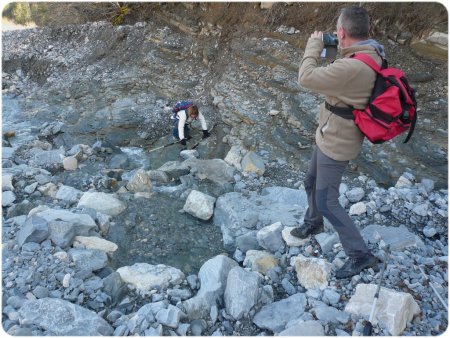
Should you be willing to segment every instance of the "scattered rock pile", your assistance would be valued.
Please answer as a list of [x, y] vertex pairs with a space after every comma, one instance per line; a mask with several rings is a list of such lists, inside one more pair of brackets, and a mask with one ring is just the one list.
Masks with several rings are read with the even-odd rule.
[[[44, 134], [32, 142], [4, 150], [2, 181], [3, 227], [3, 299], [3, 326], [8, 333], [16, 335], [261, 335], [294, 335], [304, 332], [314, 335], [357, 335], [361, 333], [363, 320], [368, 318], [379, 272], [370, 269], [348, 280], [336, 280], [333, 272], [343, 264], [345, 256], [336, 234], [328, 223], [325, 232], [304, 240], [295, 239], [288, 233], [292, 227], [301, 225], [307, 205], [306, 194], [298, 178], [285, 180], [293, 187], [273, 186], [264, 171], [274, 168], [285, 174], [285, 160], [267, 161], [266, 152], [241, 154], [238, 158], [231, 149], [226, 161], [219, 159], [202, 160], [194, 151], [181, 152], [179, 160], [166, 163], [157, 170], [106, 168], [98, 180], [94, 180], [96, 164], [114, 163], [118, 155], [101, 144], [90, 146], [80, 144], [71, 149], [57, 148], [49, 141], [44, 150], [38, 140]], [[391, 249], [376, 314], [376, 333], [396, 335], [410, 333], [428, 335], [439, 333], [446, 329], [446, 312], [417, 268], [425, 268], [431, 282], [443, 296], [447, 293], [448, 273], [447, 217], [448, 191], [434, 189], [434, 182], [428, 178], [417, 181], [413, 173], [405, 172], [395, 186], [387, 189], [377, 186], [375, 181], [364, 175], [354, 179], [347, 178], [340, 188], [340, 201], [349, 211], [374, 253], [383, 259], [383, 248], [389, 245]], [[140, 262], [114, 270], [108, 263], [121, 243], [113, 243], [103, 238], [114, 221], [134, 200], [154, 198], [155, 190], [185, 200], [183, 211], [197, 218], [213, 221], [208, 225], [220, 227], [223, 236], [224, 254], [212, 257], [203, 264], [197, 274], [187, 275], [176, 267]], [[66, 168], [60, 158], [75, 153], [80, 160], [76, 169]], [[67, 173], [84, 179], [71, 186], [64, 179]]]

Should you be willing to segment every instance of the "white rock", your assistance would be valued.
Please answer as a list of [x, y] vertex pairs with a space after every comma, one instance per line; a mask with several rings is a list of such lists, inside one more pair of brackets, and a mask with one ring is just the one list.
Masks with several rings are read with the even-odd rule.
[[75, 236], [73, 244], [74, 247], [83, 247], [87, 249], [96, 249], [101, 250], [109, 254], [111, 254], [115, 252], [118, 248], [117, 244], [101, 238], [92, 236], [89, 237], [85, 236]]
[[249, 267], [253, 270], [265, 275], [270, 268], [278, 267], [278, 262], [274, 255], [267, 251], [259, 250], [247, 250], [245, 258], [243, 264], [244, 267]]
[[185, 204], [183, 210], [188, 213], [195, 217], [199, 218], [203, 220], [209, 220], [213, 214], [214, 210], [214, 204], [217, 199], [213, 197], [196, 190], [192, 190], [188, 196]]
[[281, 112], [277, 110], [273, 110], [273, 109], [269, 111], [269, 115], [274, 116], [278, 115], [278, 114]]
[[[380, 322], [382, 326], [386, 327], [391, 335], [396, 336], [400, 335], [406, 327], [406, 324], [411, 321], [414, 316], [420, 313], [420, 308], [412, 296], [408, 293], [400, 292], [382, 287], [380, 290], [379, 298], [376, 305], [374, 323]], [[359, 316], [363, 316], [367, 319], [369, 317], [377, 285], [373, 284], [358, 284], [355, 293], [351, 298], [349, 302], [345, 307], [345, 311]]]
[[43, 195], [55, 198], [57, 191], [58, 188], [57, 187], [54, 183], [50, 182], [48, 183], [38, 187], [37, 190], [43, 194]]
[[141, 169], [139, 169], [130, 180], [126, 186], [126, 187], [129, 191], [138, 192], [150, 192], [152, 189], [152, 183], [148, 174], [145, 170]]
[[68, 156], [70, 157], [65, 157], [62, 162], [65, 170], [76, 170], [78, 167], [78, 160], [73, 156]]
[[2, 175], [2, 191], [7, 191], [5, 190], [11, 191], [15, 190], [12, 182], [13, 177], [14, 176], [6, 174], [8, 175]]
[[402, 177], [401, 175], [395, 185], [395, 188], [399, 189], [400, 188], [409, 188], [413, 186], [413, 184], [409, 179], [402, 175]]
[[299, 282], [302, 286], [308, 289], [313, 289], [318, 288], [323, 289], [327, 288], [328, 284], [328, 280], [330, 276], [332, 268], [332, 264], [323, 259], [315, 258], [314, 257], [310, 258], [304, 257], [303, 255], [299, 255], [299, 256], [291, 258], [290, 265], [294, 267], [296, 271]]
[[85, 192], [80, 199], [77, 206], [80, 207], [88, 207], [98, 211], [105, 214], [112, 216], [116, 216], [122, 212], [126, 209], [126, 205], [112, 194], [110, 194], [99, 192]]
[[117, 269], [117, 271], [120, 275], [123, 281], [131, 284], [140, 290], [150, 290], [156, 287], [166, 288], [171, 285], [179, 285], [185, 278], [184, 274], [178, 269], [161, 264], [155, 265], [144, 263], [136, 263], [131, 266], [127, 266]]
[[301, 239], [293, 236], [289, 233], [296, 227], [285, 227], [282, 231], [282, 237], [286, 243], [287, 246], [292, 247], [296, 247], [301, 246], [310, 240], [310, 236], [304, 239]]
[[2, 192], [2, 206], [5, 207], [13, 205], [13, 204], [16, 199], [16, 198], [15, 194], [11, 191], [6, 191]]
[[354, 204], [350, 207], [349, 214], [352, 215], [361, 215], [367, 212], [367, 208], [365, 203], [363, 202], [359, 202]]
[[229, 151], [224, 159], [224, 161], [230, 165], [234, 166], [237, 170], [241, 171], [242, 169], [241, 163], [242, 159], [242, 147], [233, 145]]
[[64, 275], [63, 279], [62, 284], [64, 288], [68, 288], [70, 284], [71, 275], [68, 273]]

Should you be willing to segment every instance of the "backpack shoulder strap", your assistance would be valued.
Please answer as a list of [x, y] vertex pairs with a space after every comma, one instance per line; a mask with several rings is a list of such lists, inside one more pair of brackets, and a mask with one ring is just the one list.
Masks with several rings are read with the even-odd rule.
[[352, 58], [357, 59], [363, 62], [372, 68], [375, 72], [380, 73], [381, 71], [381, 66], [377, 64], [373, 58], [368, 55], [364, 53], [356, 53], [351, 56]]

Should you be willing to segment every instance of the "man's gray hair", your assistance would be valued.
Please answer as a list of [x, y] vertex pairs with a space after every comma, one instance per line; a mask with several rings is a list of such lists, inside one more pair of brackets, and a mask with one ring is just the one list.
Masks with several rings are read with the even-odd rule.
[[353, 7], [343, 8], [338, 20], [338, 24], [344, 29], [351, 38], [358, 39], [367, 39], [369, 36], [369, 17], [367, 12], [364, 8], [360, 7], [352, 6]]

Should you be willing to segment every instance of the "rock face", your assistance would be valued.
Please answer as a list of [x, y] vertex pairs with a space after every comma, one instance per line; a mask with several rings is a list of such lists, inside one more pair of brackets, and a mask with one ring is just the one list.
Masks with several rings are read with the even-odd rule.
[[[410, 294], [387, 289], [382, 287], [380, 290], [379, 298], [377, 302], [375, 313], [375, 320], [378, 321], [387, 328], [391, 335], [396, 336], [400, 335], [406, 327], [406, 324], [411, 321], [414, 316], [420, 313], [420, 308], [416, 302]], [[371, 284], [357, 284], [356, 291], [345, 308], [345, 311], [355, 314], [369, 317], [377, 285]]]
[[82, 307], [60, 299], [45, 298], [43, 299], [26, 301], [19, 311], [19, 315], [23, 324], [33, 324], [46, 330], [54, 335], [61, 336], [110, 336], [113, 332], [113, 328], [102, 318], [95, 313]]

